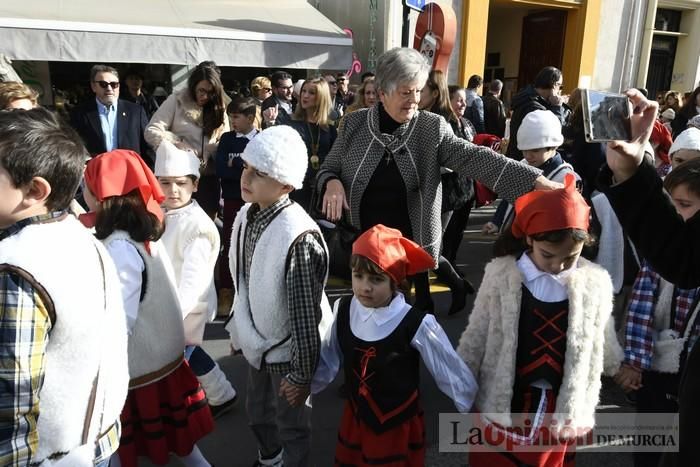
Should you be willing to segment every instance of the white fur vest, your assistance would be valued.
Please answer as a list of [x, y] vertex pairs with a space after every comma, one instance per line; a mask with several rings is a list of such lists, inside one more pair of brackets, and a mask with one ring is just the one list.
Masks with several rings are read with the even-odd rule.
[[[576, 269], [566, 279], [569, 302], [567, 341], [563, 379], [557, 398], [554, 419], [560, 425], [566, 421], [570, 426], [588, 429], [593, 427], [601, 384], [601, 372], [612, 376], [616, 373], [623, 358], [623, 353], [615, 335], [614, 320], [611, 315], [613, 294], [610, 277], [602, 267], [581, 258]], [[460, 339], [457, 351], [477, 377], [479, 388], [475, 403], [478, 410], [489, 416], [490, 421], [506, 426], [512, 425], [510, 411], [514, 384], [523, 277], [512, 255], [495, 259], [488, 264], [467, 326]]]
[[[219, 253], [220, 243], [219, 234], [215, 224], [200, 207], [194, 199], [189, 205], [165, 213], [165, 230], [160, 240], [167, 252], [172, 264], [183, 313], [185, 332], [185, 339], [187, 344], [198, 345], [202, 343], [204, 330], [206, 322], [215, 316], [217, 308], [217, 298], [214, 283], [214, 270]], [[182, 278], [185, 261], [185, 251], [189, 243], [198, 238], [206, 238], [211, 245], [208, 257], [204, 258], [207, 266], [196, 272], [198, 276], [209, 278], [209, 283], [206, 289], [196, 291], [198, 296], [182, 296], [182, 293], [196, 292], [190, 289], [182, 290]]]
[[117, 240], [124, 240], [135, 246], [145, 265], [145, 283], [142, 283], [142, 299], [140, 303], [137, 318], [128, 341], [128, 355], [130, 380], [129, 387], [131, 389], [149, 384], [165, 377], [177, 368], [183, 359], [185, 345], [182, 318], [171, 265], [163, 247], [159, 242], [149, 242], [150, 255], [145, 249], [143, 244], [132, 240], [125, 231], [116, 231], [102, 241], [106, 245]]
[[[44, 360], [44, 379], [39, 395], [39, 415], [37, 425], [39, 444], [33, 460], [40, 465], [51, 454], [74, 451], [80, 444], [90, 395], [99, 364], [99, 378], [95, 400], [95, 407], [88, 434], [88, 443], [92, 442], [118, 420], [127, 394], [128, 380], [126, 324], [118, 277], [110, 257], [104, 247], [72, 215], [60, 221], [31, 225], [0, 242], [0, 263], [14, 266], [27, 272], [45, 289], [54, 305], [55, 317], [49, 334]], [[98, 255], [98, 250], [104, 265], [104, 279]], [[100, 413], [104, 414], [100, 425]]]
[[[320, 232], [317, 225], [297, 203], [293, 203], [281, 211], [270, 223], [260, 236], [254, 250], [250, 268], [250, 278], [244, 278], [243, 265], [239, 266], [239, 252], [243, 263], [242, 253], [237, 246], [243, 245], [247, 222], [247, 214], [251, 205], [247, 204], [242, 207], [234, 221], [229, 259], [232, 276], [236, 287], [236, 293], [233, 306], [233, 316], [225, 328], [230, 331], [232, 343], [241, 350], [249, 363], [256, 368], [261, 369], [263, 358], [266, 363], [282, 363], [291, 361], [291, 329], [289, 319], [286, 282], [287, 260], [291, 248], [296, 240], [304, 233], [309, 231]], [[323, 324], [332, 313], [324, 293], [321, 305]]]

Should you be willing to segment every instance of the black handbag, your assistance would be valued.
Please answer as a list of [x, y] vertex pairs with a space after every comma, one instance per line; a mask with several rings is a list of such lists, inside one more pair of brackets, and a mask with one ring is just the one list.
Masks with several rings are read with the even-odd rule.
[[352, 245], [360, 234], [359, 230], [354, 227], [342, 218], [335, 223], [333, 223], [325, 219], [320, 208], [322, 198], [317, 189], [314, 188], [311, 199], [310, 214], [319, 226], [328, 248], [329, 256], [329, 274], [336, 277], [347, 280], [351, 280], [350, 257], [351, 257]]
[[459, 209], [465, 206], [474, 196], [474, 184], [471, 179], [456, 172], [446, 172], [441, 174], [442, 192], [442, 213]]
[[359, 231], [342, 220], [334, 224], [327, 221], [317, 221], [327, 245], [329, 253], [329, 274], [336, 277], [347, 280], [351, 279], [350, 261], [352, 249], [352, 245], [359, 235]]

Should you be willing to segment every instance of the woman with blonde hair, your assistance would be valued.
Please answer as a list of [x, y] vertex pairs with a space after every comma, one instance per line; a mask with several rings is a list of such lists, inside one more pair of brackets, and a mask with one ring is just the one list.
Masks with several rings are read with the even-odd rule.
[[664, 105], [662, 105], [659, 114], [670, 108], [676, 113], [679, 112], [681, 107], [683, 103], [681, 99], [681, 95], [680, 92], [671, 90], [667, 92], [664, 96]]
[[258, 76], [251, 81], [250, 87], [252, 95], [258, 105], [260, 105], [264, 100], [272, 95], [272, 90], [271, 83], [270, 79], [264, 76]]
[[302, 189], [293, 191], [290, 197], [308, 211], [310, 206], [313, 183], [319, 168], [334, 143], [337, 134], [336, 129], [328, 117], [331, 107], [331, 98], [328, 84], [324, 79], [319, 77], [304, 82], [301, 88], [299, 101], [289, 124], [299, 133], [307, 147], [309, 162]]
[[18, 108], [28, 110], [37, 107], [38, 103], [38, 93], [32, 88], [22, 83], [9, 81], [0, 83], [0, 110], [6, 110]]
[[374, 78], [370, 77], [363, 82], [356, 93], [355, 101], [347, 108], [346, 115], [351, 112], [360, 109], [374, 106], [377, 100], [377, 95], [375, 82]]

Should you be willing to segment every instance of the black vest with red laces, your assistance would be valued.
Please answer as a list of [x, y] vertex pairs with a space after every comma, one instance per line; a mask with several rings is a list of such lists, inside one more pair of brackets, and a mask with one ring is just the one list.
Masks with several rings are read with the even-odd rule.
[[519, 321], [518, 344], [516, 364], [516, 388], [524, 389], [537, 380], [545, 380], [551, 384], [553, 391], [557, 393], [562, 381], [566, 347], [566, 336], [568, 325], [568, 299], [557, 302], [544, 302], [535, 298], [529, 290], [523, 284], [522, 289], [521, 311]]
[[418, 413], [419, 409], [419, 373], [420, 353], [410, 345], [424, 317], [424, 312], [412, 307], [397, 327], [385, 338], [377, 341], [369, 342], [358, 338], [352, 333], [350, 325], [350, 309], [351, 297], [343, 297], [339, 305], [337, 320], [337, 335], [344, 362], [345, 383], [349, 391], [349, 398], [355, 414], [376, 433], [381, 433], [398, 426]]

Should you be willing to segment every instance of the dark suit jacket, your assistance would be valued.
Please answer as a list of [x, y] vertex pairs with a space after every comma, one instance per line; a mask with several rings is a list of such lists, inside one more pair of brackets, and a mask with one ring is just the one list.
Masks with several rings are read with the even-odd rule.
[[[152, 155], [144, 139], [144, 131], [148, 123], [148, 118], [143, 107], [119, 98], [117, 109], [117, 125], [118, 137], [116, 149], [129, 149], [139, 153], [149, 165], [153, 165]], [[75, 109], [71, 116], [71, 124], [82, 138], [89, 153], [93, 156], [107, 151], [98, 113], [96, 100], [93, 98]]]

